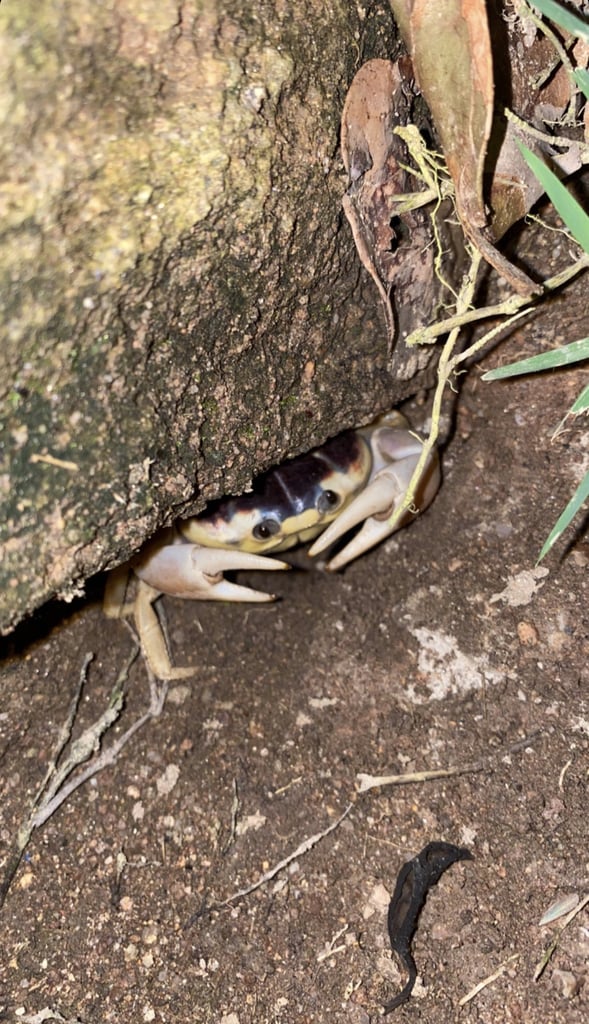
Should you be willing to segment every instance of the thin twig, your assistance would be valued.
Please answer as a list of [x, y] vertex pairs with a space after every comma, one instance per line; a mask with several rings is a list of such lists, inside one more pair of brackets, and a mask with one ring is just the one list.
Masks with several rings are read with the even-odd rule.
[[[59, 731], [45, 777], [32, 802], [28, 818], [18, 827], [13, 853], [9, 856], [0, 888], [0, 909], [4, 902], [25, 850], [35, 829], [41, 827], [69, 797], [80, 786], [116, 761], [121, 751], [143, 725], [160, 714], [164, 705], [168, 688], [166, 682], [158, 682], [149, 670], [150, 701], [148, 709], [107, 749], [98, 754], [102, 738], [117, 720], [123, 708], [124, 687], [131, 666], [138, 654], [139, 648], [135, 647], [119, 673], [111, 694], [109, 705], [102, 715], [72, 743], [71, 736], [82, 692], [93, 655], [88, 653], [84, 659], [76, 689], [71, 701], [66, 719]], [[89, 762], [84, 770], [72, 775], [85, 761]], [[57, 765], [63, 754], [63, 764]]]
[[[455, 328], [450, 334], [443, 347], [438, 365], [438, 380], [433, 400], [431, 417], [432, 423], [430, 432], [422, 447], [421, 453], [403, 500], [397, 506], [388, 521], [392, 531], [408, 509], [411, 510], [414, 505], [415, 495], [419, 482], [436, 444], [439, 435], [442, 403], [445, 387], [451, 373], [448, 365], [458, 339], [459, 329]], [[480, 252], [476, 249], [472, 252], [470, 267], [463, 280], [456, 304], [456, 308], [459, 315], [470, 308], [475, 291], [479, 268], [483, 258]]]
[[219, 907], [226, 906], [250, 894], [270, 881], [281, 871], [299, 857], [307, 853], [318, 843], [335, 830], [348, 815], [354, 805], [350, 803], [336, 821], [322, 831], [304, 840], [297, 849], [279, 862], [275, 866], [258, 878], [258, 880], [239, 890], [218, 904]]
[[542, 730], [536, 730], [535, 732], [512, 744], [477, 761], [461, 766], [400, 774], [377, 776], [359, 772], [356, 777], [356, 788], [358, 793], [362, 793], [374, 788], [390, 785], [401, 785], [425, 782], [441, 778], [481, 772], [489, 769], [494, 761], [516, 752], [527, 747], [542, 735]]
[[549, 146], [570, 149], [574, 146], [578, 148], [584, 161], [589, 151], [589, 147], [578, 140], [564, 136], [557, 136], [537, 129], [521, 118], [508, 108], [504, 108], [503, 112], [506, 118], [510, 121], [524, 133]]
[[439, 769], [393, 775], [375, 776], [359, 772], [356, 776], [356, 789], [359, 794], [374, 788], [390, 785], [402, 785], [425, 782], [437, 779], [484, 771], [485, 766], [481, 764], [458, 766], [445, 769]]
[[70, 740], [75, 719], [78, 710], [82, 692], [87, 679], [87, 671], [95, 656], [93, 653], [87, 653], [84, 658], [76, 689], [70, 703], [69, 712], [60, 730], [50, 757], [45, 775], [32, 802], [34, 807], [38, 805], [55, 772], [56, 766], [66, 746]]
[[65, 469], [71, 472], [79, 472], [79, 466], [75, 463], [71, 461], [58, 458], [48, 454], [33, 453], [30, 457], [29, 461], [32, 463], [44, 463], [53, 466], [53, 467]]
[[559, 790], [563, 791], [564, 787], [564, 780], [567, 773], [569, 769], [573, 763], [573, 759], [569, 759], [565, 764], [562, 769], [559, 775], [558, 786]]
[[36, 810], [43, 800], [45, 791], [49, 784], [56, 770], [56, 764], [71, 736], [71, 732], [83, 687], [86, 681], [88, 668], [94, 657], [93, 653], [87, 653], [84, 658], [75, 693], [70, 703], [68, 715], [59, 732], [46, 773], [32, 801], [31, 810], [27, 819], [19, 825], [15, 839], [13, 851], [9, 856], [4, 869], [4, 874], [0, 887], [0, 910], [3, 905], [26, 848], [30, 840], [35, 827], [34, 820]]
[[459, 1000], [459, 1006], [463, 1006], [473, 999], [477, 994], [494, 981], [498, 979], [507, 969], [510, 965], [519, 959], [520, 954], [516, 953], [511, 956], [501, 964], [497, 970], [480, 982], [463, 997]]
[[[40, 808], [33, 818], [34, 827], [40, 827], [61, 805], [78, 788], [101, 771], [115, 763], [122, 750], [132, 738], [148, 721], [159, 716], [164, 705], [167, 692], [167, 683], [163, 682], [155, 690], [150, 684], [150, 706], [110, 747], [98, 755], [101, 737], [118, 718], [122, 709], [122, 692], [115, 696], [115, 702], [82, 736], [73, 746], [66, 765], [68, 774], [94, 752], [94, 757], [85, 769], [54, 793], [51, 799]], [[137, 653], [133, 653], [133, 661]]]
[[237, 829], [237, 821], [240, 803], [237, 779], [234, 778], [233, 783], [233, 797], [231, 811], [230, 833], [227, 841], [221, 852], [224, 856], [233, 844], [235, 840]]
[[[539, 300], [532, 301], [529, 296], [512, 295], [501, 303], [477, 309], [468, 308], [442, 321], [417, 329], [407, 337], [406, 342], [408, 346], [433, 343], [437, 338], [454, 330], [482, 320], [498, 316], [510, 316], [516, 313], [521, 316], [537, 308]], [[589, 255], [585, 254], [574, 263], [545, 281], [543, 285], [543, 294], [540, 299], [561, 287], [589, 267]], [[486, 338], [476, 343], [478, 349], [490, 339]], [[504, 328], [510, 324], [504, 323]], [[470, 349], [465, 351], [470, 353]]]
[[[464, 278], [456, 304], [457, 314], [442, 324], [433, 325], [432, 331], [446, 334], [449, 324], [454, 324], [443, 346], [438, 365], [437, 382], [433, 400], [431, 417], [432, 423], [429, 435], [423, 444], [421, 453], [410, 482], [402, 500], [395, 507], [389, 521], [389, 526], [394, 529], [406, 512], [415, 511], [415, 495], [421, 478], [439, 437], [442, 404], [446, 386], [460, 364], [471, 358], [507, 327], [535, 307], [531, 306], [514, 314], [507, 320], [498, 325], [465, 349], [455, 353], [461, 327], [469, 316], [486, 316], [486, 310], [470, 310], [482, 257], [478, 250], [472, 253], [470, 267]], [[551, 291], [565, 283], [577, 274], [589, 267], [589, 254], [585, 254], [580, 260], [546, 281], [544, 286], [547, 291]], [[518, 303], [525, 305], [529, 303], [529, 297], [522, 299], [513, 295], [503, 304], [504, 309], [515, 309]], [[419, 332], [415, 332], [406, 343], [413, 343]], [[498, 307], [489, 307], [496, 311]]]
[[346, 923], [332, 938], [325, 949], [317, 955], [317, 962], [321, 963], [341, 951], [345, 951], [347, 947], [345, 943], [338, 946], [336, 944], [337, 940], [348, 931], [349, 925]]

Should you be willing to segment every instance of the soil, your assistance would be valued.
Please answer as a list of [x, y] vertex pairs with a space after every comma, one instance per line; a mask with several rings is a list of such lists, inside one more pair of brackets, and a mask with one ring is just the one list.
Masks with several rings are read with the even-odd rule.
[[[228, 1023], [375, 1022], [407, 977], [390, 951], [386, 927], [388, 901], [401, 866], [433, 840], [467, 846], [475, 859], [454, 864], [431, 889], [413, 942], [419, 977], [413, 996], [391, 1019], [437, 1024], [442, 1021], [579, 1023], [589, 1018], [589, 920], [586, 906], [559, 935], [565, 918], [540, 926], [540, 918], [557, 899], [585, 897], [589, 884], [587, 791], [589, 716], [587, 682], [589, 549], [579, 520], [537, 569], [538, 550], [587, 465], [587, 424], [571, 424], [553, 442], [550, 435], [585, 383], [580, 369], [490, 385], [479, 380], [483, 369], [587, 334], [585, 281], [536, 317], [468, 374], [456, 406], [453, 433], [443, 455], [444, 485], [429, 512], [341, 574], [301, 571], [250, 580], [281, 595], [276, 605], [251, 607], [164, 601], [174, 662], [195, 665], [194, 680], [172, 684], [163, 712], [140, 728], [112, 765], [75, 791], [32, 837], [2, 909], [0, 1000], [3, 1021]], [[70, 708], [86, 652], [93, 653], [74, 726], [75, 736], [102, 714], [134, 644], [123, 624], [104, 619], [95, 587], [88, 598], [72, 609], [49, 608], [15, 635], [2, 668], [0, 836], [5, 857], [45, 773]], [[146, 665], [138, 657], [129, 670], [123, 713], [102, 740], [106, 749], [149, 705]], [[357, 792], [357, 775], [430, 771], [457, 766], [464, 774]], [[533, 973], [553, 939], [557, 946], [538, 981]], [[269, 879], [242, 898], [231, 898], [267, 874]], [[427, 415], [423, 406], [409, 410], [416, 425]], [[463, 1007], [459, 1001], [490, 979]]]

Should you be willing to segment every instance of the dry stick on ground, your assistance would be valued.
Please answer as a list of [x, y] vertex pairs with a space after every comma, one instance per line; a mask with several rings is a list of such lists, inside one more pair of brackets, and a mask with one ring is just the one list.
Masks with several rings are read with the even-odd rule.
[[485, 766], [481, 764], [467, 764], [465, 766], [406, 773], [394, 775], [376, 776], [364, 773], [358, 773], [356, 777], [356, 788], [358, 793], [363, 793], [373, 788], [377, 788], [389, 785], [404, 785], [414, 783], [418, 783], [465, 774], [477, 773], [483, 771]]
[[237, 779], [234, 778], [233, 783], [233, 797], [231, 811], [230, 833], [227, 841], [222, 850], [222, 855], [226, 855], [228, 851], [235, 841], [237, 831], [238, 815], [240, 804], [238, 787], [237, 783]]
[[481, 991], [500, 977], [507, 970], [510, 965], [514, 964], [519, 958], [521, 954], [517, 953], [512, 955], [501, 964], [497, 970], [476, 985], [463, 997], [459, 1000], [459, 1006], [464, 1006], [474, 998]]
[[522, 739], [498, 751], [484, 757], [478, 761], [461, 766], [456, 766], [445, 769], [437, 769], [418, 772], [381, 776], [375, 776], [364, 773], [358, 773], [356, 777], [356, 788], [358, 793], [363, 793], [373, 788], [377, 788], [388, 785], [402, 785], [422, 782], [459, 775], [477, 773], [491, 768], [493, 762], [528, 746], [542, 735], [543, 730], [539, 729]]
[[247, 896], [271, 880], [282, 870], [299, 857], [307, 853], [319, 842], [335, 830], [348, 815], [354, 805], [350, 803], [336, 821], [322, 831], [304, 840], [292, 853], [288, 855], [267, 872], [260, 876], [258, 880], [233, 894], [209, 909], [219, 909]]
[[70, 737], [73, 724], [84, 684], [86, 680], [88, 667], [95, 656], [91, 653], [87, 653], [84, 659], [75, 693], [70, 704], [69, 712], [57, 738], [46, 774], [32, 802], [32, 810], [26, 821], [20, 824], [14, 844], [14, 849], [5, 866], [4, 877], [0, 886], [0, 909], [3, 905], [7, 894], [24, 852], [29, 842], [35, 827], [33, 819], [44, 792], [56, 768], [57, 763]]
[[[44, 824], [74, 791], [105, 768], [113, 764], [123, 748], [140, 728], [151, 719], [159, 716], [164, 705], [167, 692], [167, 684], [159, 683], [149, 671], [150, 702], [147, 710], [108, 748], [99, 753], [102, 737], [118, 719], [123, 709], [124, 687], [129, 671], [139, 652], [136, 645], [126, 663], [120, 671], [112, 691], [109, 705], [102, 715], [73, 742], [62, 764], [58, 766], [58, 762], [70, 741], [82, 691], [87, 678], [88, 668], [94, 656], [90, 653], [85, 656], [75, 693], [72, 699], [67, 717], [60, 730], [45, 777], [33, 800], [30, 814], [18, 829], [13, 852], [8, 860], [0, 888], [0, 909], [3, 904], [22, 857], [34, 830]], [[86, 768], [69, 778], [77, 767], [90, 760]]]
[[[52, 784], [52, 798], [44, 800], [43, 804], [33, 816], [33, 827], [41, 826], [76, 789], [105, 768], [115, 763], [121, 751], [140, 728], [153, 718], [159, 717], [164, 706], [168, 688], [165, 682], [157, 680], [149, 670], [150, 700], [148, 708], [136, 721], [132, 723], [123, 735], [99, 755], [94, 757], [85, 770], [77, 775], [57, 791]], [[111, 706], [74, 744], [64, 768], [64, 775], [68, 775], [92, 753], [97, 754], [100, 746], [100, 738], [117, 719], [122, 709], [123, 689], [120, 690], [120, 704], [115, 708], [111, 707], [113, 699], [118, 700], [117, 689], [127, 676], [130, 666], [137, 656], [139, 650], [135, 650], [117, 680], [111, 699]], [[75, 760], [78, 750], [81, 756]]]

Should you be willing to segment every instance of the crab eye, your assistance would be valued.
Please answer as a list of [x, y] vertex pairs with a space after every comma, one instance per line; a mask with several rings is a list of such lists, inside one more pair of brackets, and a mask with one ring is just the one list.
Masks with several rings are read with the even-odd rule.
[[327, 513], [334, 510], [340, 504], [340, 496], [334, 491], [329, 489], [325, 489], [318, 498], [317, 503], [317, 508], [320, 513]]
[[257, 540], [265, 540], [279, 533], [280, 529], [280, 524], [275, 518], [267, 518], [257, 523], [252, 532], [254, 538]]

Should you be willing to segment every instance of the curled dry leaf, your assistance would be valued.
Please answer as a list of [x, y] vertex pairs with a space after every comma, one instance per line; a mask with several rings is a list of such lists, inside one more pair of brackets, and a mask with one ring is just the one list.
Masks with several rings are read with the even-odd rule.
[[[395, 132], [396, 128], [411, 122], [415, 97], [412, 87], [413, 76], [410, 62], [406, 59], [396, 63], [375, 58], [362, 66], [356, 75], [347, 95], [342, 116], [341, 139], [342, 154], [350, 184], [342, 202], [361, 261], [376, 285], [384, 308], [390, 348], [398, 327], [401, 336], [415, 326], [416, 310], [426, 324], [435, 311], [444, 282], [434, 274], [435, 249], [432, 245], [433, 236], [432, 213], [437, 197], [432, 197], [428, 204], [412, 209], [395, 207], [395, 198], [418, 191], [424, 186], [408, 171], [409, 156], [404, 142]], [[453, 262], [462, 256], [463, 250], [455, 225], [439, 222], [440, 241], [445, 253], [444, 274], [452, 275]], [[447, 219], [451, 208], [447, 200], [443, 212]], [[394, 311], [390, 300], [393, 289], [395, 293]]]
[[493, 118], [494, 98], [493, 60], [485, 0], [390, 0], [414, 65], [416, 79], [432, 113], [455, 189], [457, 211], [466, 234], [488, 262], [521, 294], [538, 293], [541, 289], [522, 271], [514, 266], [494, 247], [482, 183]]
[[[497, 251], [493, 243], [526, 214], [544, 192], [517, 147], [518, 140], [549, 161], [564, 177], [587, 163], [587, 153], [575, 125], [582, 101], [571, 71], [587, 67], [589, 51], [586, 41], [568, 36], [524, 3], [498, 7], [479, 0], [391, 0], [391, 5], [415, 67], [416, 78], [434, 118], [455, 187], [457, 207], [465, 232], [486, 258], [522, 295], [541, 290]], [[587, 137], [589, 103], [585, 105], [585, 141]]]
[[441, 140], [449, 171], [455, 184], [457, 203], [460, 214], [471, 227], [482, 228], [486, 226], [487, 218], [483, 194], [483, 170], [493, 113], [493, 72], [490, 39], [484, 0], [414, 0], [410, 5], [410, 49], [417, 80], [431, 110]]
[[[405, 145], [408, 127], [427, 117], [418, 96], [420, 90], [431, 111], [435, 132], [426, 124], [426, 134], [439, 136], [454, 189], [456, 208], [464, 233], [488, 262], [525, 298], [543, 290], [496, 249], [495, 240], [524, 217], [544, 191], [522, 156], [518, 141], [548, 158], [566, 176], [583, 164], [582, 140], [555, 137], [553, 121], [572, 121], [577, 101], [571, 67], [587, 64], [587, 45], [569, 40], [565, 51], [543, 32], [543, 23], [522, 3], [511, 13], [479, 0], [391, 0], [391, 5], [410, 55], [396, 63], [374, 59], [359, 69], [348, 94], [343, 111], [341, 139], [343, 158], [351, 182], [342, 203], [361, 259], [379, 291], [385, 313], [390, 346], [396, 330], [402, 337], [435, 317], [436, 305], [449, 300], [445, 282], [454, 283], [456, 255], [462, 250], [452, 221], [450, 200], [428, 195], [422, 175], [412, 175], [406, 164], [415, 165], [414, 151], [409, 158]], [[420, 191], [422, 206], [401, 206], [398, 197]], [[398, 133], [403, 125], [407, 129], [402, 140]]]
[[343, 208], [352, 229], [355, 243], [362, 263], [373, 279], [382, 301], [390, 340], [394, 337], [394, 321], [389, 295], [389, 258], [392, 254], [391, 197], [395, 192], [402, 192], [405, 176], [394, 155], [395, 139], [393, 132], [398, 115], [395, 99], [402, 99], [402, 78], [397, 65], [385, 60], [371, 60], [358, 71], [347, 95], [342, 116], [341, 137], [342, 158], [350, 181], [350, 187], [343, 199]]
[[[587, 68], [589, 45], [583, 41], [564, 37], [560, 54], [554, 47], [560, 43], [556, 26], [550, 26], [521, 2], [510, 17], [505, 16], [507, 31], [504, 46], [495, 45], [494, 58], [496, 85], [495, 114], [490, 150], [495, 157], [487, 160], [488, 197], [492, 215], [491, 227], [495, 238], [500, 238], [513, 224], [526, 215], [543, 193], [543, 189], [526, 162], [517, 143], [522, 143], [537, 155], [546, 159], [561, 178], [577, 171], [587, 159], [587, 150], [583, 151], [583, 131], [575, 127], [582, 100], [572, 76], [572, 68]], [[561, 62], [560, 55], [566, 56], [567, 67]], [[493, 32], [493, 40], [501, 33]], [[585, 128], [585, 142], [589, 136]], [[585, 119], [589, 108], [586, 103]]]

